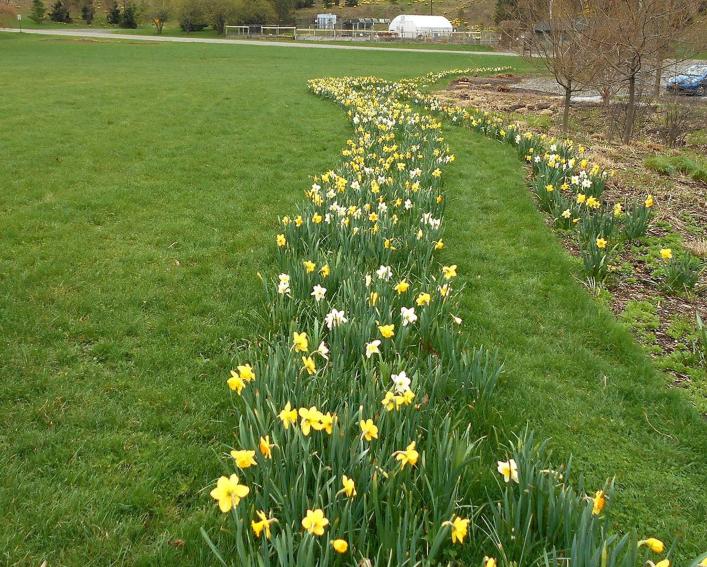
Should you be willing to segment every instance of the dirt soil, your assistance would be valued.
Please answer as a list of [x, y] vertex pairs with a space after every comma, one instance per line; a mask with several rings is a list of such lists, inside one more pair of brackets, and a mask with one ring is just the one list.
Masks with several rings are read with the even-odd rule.
[[[664, 146], [659, 137], [660, 117], [655, 103], [646, 104], [640, 132], [631, 146], [625, 146], [609, 135], [605, 110], [599, 102], [580, 98], [572, 103], [570, 137], [577, 143], [589, 146], [591, 159], [616, 174], [610, 179], [603, 197], [606, 202], [641, 202], [649, 192], [657, 199], [656, 216], [648, 232], [647, 239], [654, 246], [665, 236], [676, 233], [680, 236], [684, 248], [703, 259], [707, 258], [707, 184], [678, 173], [668, 177], [645, 168], [644, 159], [657, 154], [668, 155], [678, 152]], [[509, 74], [500, 74], [493, 77], [463, 77], [453, 82], [446, 90], [434, 93], [443, 101], [465, 107], [471, 107], [500, 114], [510, 121], [519, 123], [526, 129], [563, 137], [560, 127], [564, 98], [551, 80], [543, 77], [520, 77]], [[707, 321], [707, 269], [703, 273], [695, 292], [672, 296], [663, 291], [645, 260], [646, 247], [626, 246], [615, 262], [621, 267], [616, 276], [608, 279], [607, 286], [611, 294], [611, 308], [619, 316], [629, 301], [644, 300], [654, 304], [661, 323], [654, 333], [662, 356], [668, 356], [676, 350], [690, 346], [672, 336], [667, 330], [677, 314], [693, 320], [697, 312]], [[692, 129], [698, 130], [707, 124], [707, 96], [702, 100], [684, 97], [684, 103], [692, 105]], [[707, 155], [707, 136], [702, 136], [703, 142], [679, 149], [703, 157]], [[574, 236], [563, 235], [562, 240], [571, 254], [578, 255], [579, 251]], [[676, 387], [691, 378], [675, 369], [671, 371]]]

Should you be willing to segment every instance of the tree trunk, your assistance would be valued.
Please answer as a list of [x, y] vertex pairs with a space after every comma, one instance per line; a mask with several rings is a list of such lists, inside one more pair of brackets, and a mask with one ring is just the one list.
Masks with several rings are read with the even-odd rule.
[[660, 96], [662, 73], [663, 58], [659, 54], [656, 64], [655, 76], [654, 91], [653, 93], [656, 98]]
[[636, 89], [636, 73], [634, 72], [629, 77], [629, 90], [628, 88], [629, 97], [626, 112], [626, 118], [624, 126], [623, 136], [622, 140], [624, 144], [629, 144], [632, 138], [635, 119]]
[[572, 90], [571, 87], [572, 84], [570, 80], [565, 87], [564, 105], [562, 126], [563, 132], [567, 134], [569, 123], [568, 125]]

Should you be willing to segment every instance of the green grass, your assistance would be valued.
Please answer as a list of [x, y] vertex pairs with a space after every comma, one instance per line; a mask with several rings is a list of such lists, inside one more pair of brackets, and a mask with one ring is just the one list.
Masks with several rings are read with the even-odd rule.
[[646, 167], [662, 175], [670, 176], [677, 172], [681, 173], [690, 177], [696, 181], [700, 181], [707, 182], [707, 160], [700, 156], [683, 154], [669, 156], [665, 155], [656, 155], [645, 159], [644, 163]]
[[517, 429], [527, 422], [543, 436], [550, 436], [559, 455], [574, 455], [574, 469], [584, 474], [590, 486], [597, 486], [604, 478], [616, 475], [618, 494], [613, 510], [622, 529], [637, 527], [640, 535], [654, 534], [667, 540], [680, 539], [680, 564], [700, 552], [707, 535], [703, 519], [707, 510], [704, 488], [704, 456], [707, 452], [705, 424], [679, 391], [669, 391], [640, 348], [613, 315], [592, 298], [578, 281], [581, 277], [580, 261], [570, 258], [547, 227], [530, 197], [514, 150], [461, 129], [448, 130], [448, 138], [458, 158], [447, 185], [452, 201], [447, 208], [445, 241], [449, 243], [448, 260], [458, 262], [467, 284], [462, 317], [476, 342], [498, 347], [506, 363], [507, 378], [499, 399], [499, 424], [513, 424]]
[[[416, 74], [459, 65], [458, 56], [206, 45], [143, 44], [0, 34], [2, 98], [0, 229], [3, 244], [0, 255], [0, 445], [2, 456], [0, 555], [9, 564], [106, 565], [111, 562], [172, 564], [182, 557], [190, 564], [206, 553], [197, 529], [218, 520], [205, 489], [220, 472], [214, 450], [229, 439], [232, 419], [225, 382], [238, 343], [253, 337], [260, 290], [256, 272], [268, 269], [276, 216], [288, 213], [303, 194], [309, 177], [334, 163], [350, 132], [342, 111], [306, 92], [306, 79], [330, 74]], [[466, 64], [500, 64], [503, 58], [484, 57]], [[169, 545], [180, 538], [186, 546]]]
[[[162, 565], [211, 563], [197, 530], [201, 525], [216, 530], [220, 520], [205, 489], [220, 472], [216, 451], [228, 441], [234, 419], [223, 382], [241, 344], [258, 333], [259, 285], [254, 273], [269, 270], [276, 216], [291, 212], [310, 176], [332, 165], [350, 132], [341, 109], [306, 92], [306, 79], [324, 75], [375, 74], [391, 78], [459, 66], [459, 57], [437, 54], [336, 51], [238, 46], [145, 44], [0, 35], [2, 98], [0, 225], [0, 451], [2, 455], [0, 556], [8, 564], [92, 565], [123, 564]], [[670, 540], [682, 536], [681, 551], [696, 554], [706, 537], [704, 525], [704, 425], [677, 392], [669, 392], [628, 334], [574, 279], [579, 270], [543, 223], [525, 187], [522, 167], [511, 149], [459, 129], [449, 129], [449, 139], [459, 159], [448, 171], [447, 258], [458, 263], [467, 283], [462, 316], [474, 341], [499, 348], [508, 370], [499, 396], [497, 423], [507, 431], [529, 422], [542, 436], [552, 436], [559, 455], [572, 455], [593, 486], [616, 473], [621, 490], [616, 507], [621, 525]], [[468, 57], [464, 65], [507, 65], [507, 57]]]

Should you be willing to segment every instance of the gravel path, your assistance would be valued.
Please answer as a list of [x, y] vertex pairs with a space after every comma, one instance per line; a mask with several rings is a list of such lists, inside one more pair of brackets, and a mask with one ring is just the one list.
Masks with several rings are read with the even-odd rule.
[[[507, 52], [491, 52], [436, 49], [412, 49], [389, 47], [374, 47], [347, 45], [319, 44], [278, 41], [256, 40], [236, 40], [207, 38], [125, 34], [100, 31], [75, 29], [71, 30], [55, 30], [26, 29], [21, 32], [29, 34], [72, 37], [88, 37], [93, 38], [161, 42], [190, 43], [222, 44], [297, 48], [326, 49], [355, 50], [386, 51], [413, 53], [429, 53], [474, 56], [481, 55], [505, 56], [514, 57], [518, 54]], [[0, 32], [20, 33], [20, 30], [12, 28], [0, 28]]]

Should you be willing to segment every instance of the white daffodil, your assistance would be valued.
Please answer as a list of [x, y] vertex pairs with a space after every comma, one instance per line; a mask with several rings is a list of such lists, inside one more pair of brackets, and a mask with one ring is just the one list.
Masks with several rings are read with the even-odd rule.
[[412, 324], [416, 322], [418, 317], [416, 315], [414, 307], [410, 308], [402, 307], [401, 312], [402, 325], [405, 326]]
[[311, 297], [312, 295], [317, 303], [323, 299], [324, 299], [327, 289], [317, 284], [313, 288], [313, 292], [312, 290]]

